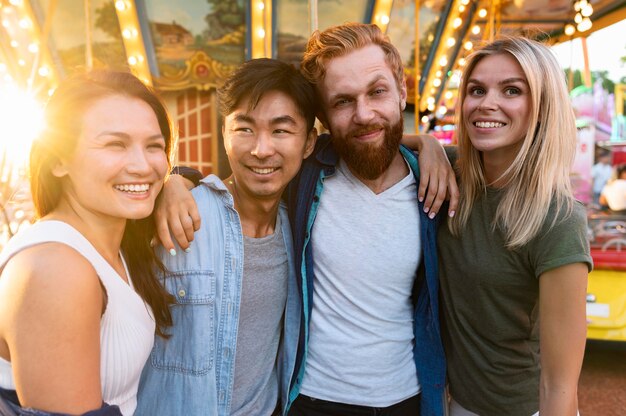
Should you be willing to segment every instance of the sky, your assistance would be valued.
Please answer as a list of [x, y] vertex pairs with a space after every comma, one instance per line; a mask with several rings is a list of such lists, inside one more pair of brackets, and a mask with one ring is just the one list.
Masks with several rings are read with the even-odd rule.
[[[626, 19], [593, 33], [587, 38], [587, 44], [589, 59], [590, 70], [593, 71], [605, 70], [609, 71], [609, 77], [612, 81], [617, 82], [623, 77], [626, 77], [626, 64], [621, 63], [620, 58], [626, 55]], [[583, 69], [584, 65], [581, 40], [578, 38], [572, 41], [553, 46], [552, 49], [563, 68], [569, 68], [571, 63], [573, 69]]]

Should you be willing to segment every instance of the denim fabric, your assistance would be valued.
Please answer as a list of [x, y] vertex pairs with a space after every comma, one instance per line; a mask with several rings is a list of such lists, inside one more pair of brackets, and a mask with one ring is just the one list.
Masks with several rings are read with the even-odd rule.
[[[0, 388], [0, 416], [71, 416], [68, 414], [47, 412], [39, 410], [27, 408], [23, 408], [17, 405], [18, 401], [16, 392], [14, 391]], [[90, 411], [83, 414], [80, 416], [122, 416], [122, 413], [117, 405], [110, 405], [103, 403], [101, 408], [96, 410]]]
[[[172, 307], [174, 325], [169, 331], [171, 337], [167, 339], [156, 337], [154, 348], [143, 372], [139, 387], [137, 415], [180, 416], [207, 415], [228, 416], [230, 412], [235, 368], [234, 364], [243, 273], [243, 236], [239, 216], [234, 207], [232, 197], [217, 176], [211, 175], [192, 191], [201, 215], [201, 229], [196, 232], [190, 253], [186, 253], [177, 246], [177, 256], [171, 256], [163, 250], [160, 254], [168, 272], [163, 278], [163, 284], [176, 298], [177, 304]], [[277, 364], [282, 408], [286, 408], [287, 394], [294, 366], [300, 322], [301, 304], [296, 285], [291, 233], [285, 207], [281, 203], [280, 214], [290, 270], [283, 333]]]
[[[315, 150], [311, 156], [305, 160], [299, 173], [289, 186], [287, 196], [296, 256], [296, 269], [299, 273], [298, 283], [303, 305], [302, 324], [300, 330], [298, 352], [296, 359], [296, 375], [291, 382], [288, 407], [295, 400], [299, 393], [306, 363], [309, 323], [312, 306], [313, 286], [315, 279], [313, 267], [313, 254], [310, 238], [323, 190], [325, 178], [334, 174], [340, 158], [332, 146], [330, 136], [323, 135], [318, 138]], [[415, 341], [414, 354], [417, 372], [422, 389], [420, 396], [421, 414], [425, 416], [442, 416], [445, 411], [445, 358], [441, 338], [439, 323], [438, 288], [438, 269], [436, 245], [437, 225], [440, 218], [430, 219], [423, 211], [423, 204], [418, 202], [420, 215], [420, 235], [422, 243], [422, 259], [413, 291], [413, 299], [415, 307], [414, 322]], [[414, 153], [401, 146], [401, 153], [409, 164], [419, 183], [419, 168]]]

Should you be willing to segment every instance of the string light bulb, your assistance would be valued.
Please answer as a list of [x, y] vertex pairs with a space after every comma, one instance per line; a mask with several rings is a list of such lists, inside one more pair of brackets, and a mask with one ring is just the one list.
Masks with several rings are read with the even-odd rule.
[[136, 37], [138, 33], [137, 29], [133, 28], [127, 28], [122, 31], [122, 36], [126, 39], [130, 39]]
[[124, 11], [128, 8], [128, 4], [123, 0], [117, 0], [115, 3], [115, 5], [116, 9], [120, 11]]
[[582, 20], [577, 26], [578, 31], [583, 32], [587, 31], [588, 30], [592, 27], [592, 23], [590, 19], [587, 17], [586, 17], [582, 19]]
[[[574, 9], [576, 13], [574, 17], [574, 21], [576, 25], [576, 29], [581, 32], [587, 31], [592, 27], [592, 23], [590, 17], [593, 13], [593, 7], [588, 0], [578, 0], [574, 2]], [[571, 24], [565, 26], [564, 33], [568, 36], [572, 36], [575, 32]]]

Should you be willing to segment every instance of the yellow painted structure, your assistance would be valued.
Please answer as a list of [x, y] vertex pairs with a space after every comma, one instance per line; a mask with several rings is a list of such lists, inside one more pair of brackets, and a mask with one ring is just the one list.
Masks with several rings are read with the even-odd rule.
[[[588, 331], [587, 338], [596, 340], [619, 341], [626, 342], [626, 270], [594, 270], [589, 274], [587, 313]], [[589, 302], [589, 296], [594, 298], [595, 302]]]

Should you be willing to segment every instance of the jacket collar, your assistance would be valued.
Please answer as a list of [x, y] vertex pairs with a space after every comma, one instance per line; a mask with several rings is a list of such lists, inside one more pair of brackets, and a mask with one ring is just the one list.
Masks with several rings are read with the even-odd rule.
[[323, 134], [318, 137], [316, 146], [319, 150], [315, 152], [317, 161], [322, 165], [331, 166], [336, 166], [339, 162], [339, 156], [332, 144], [332, 137], [328, 134]]

